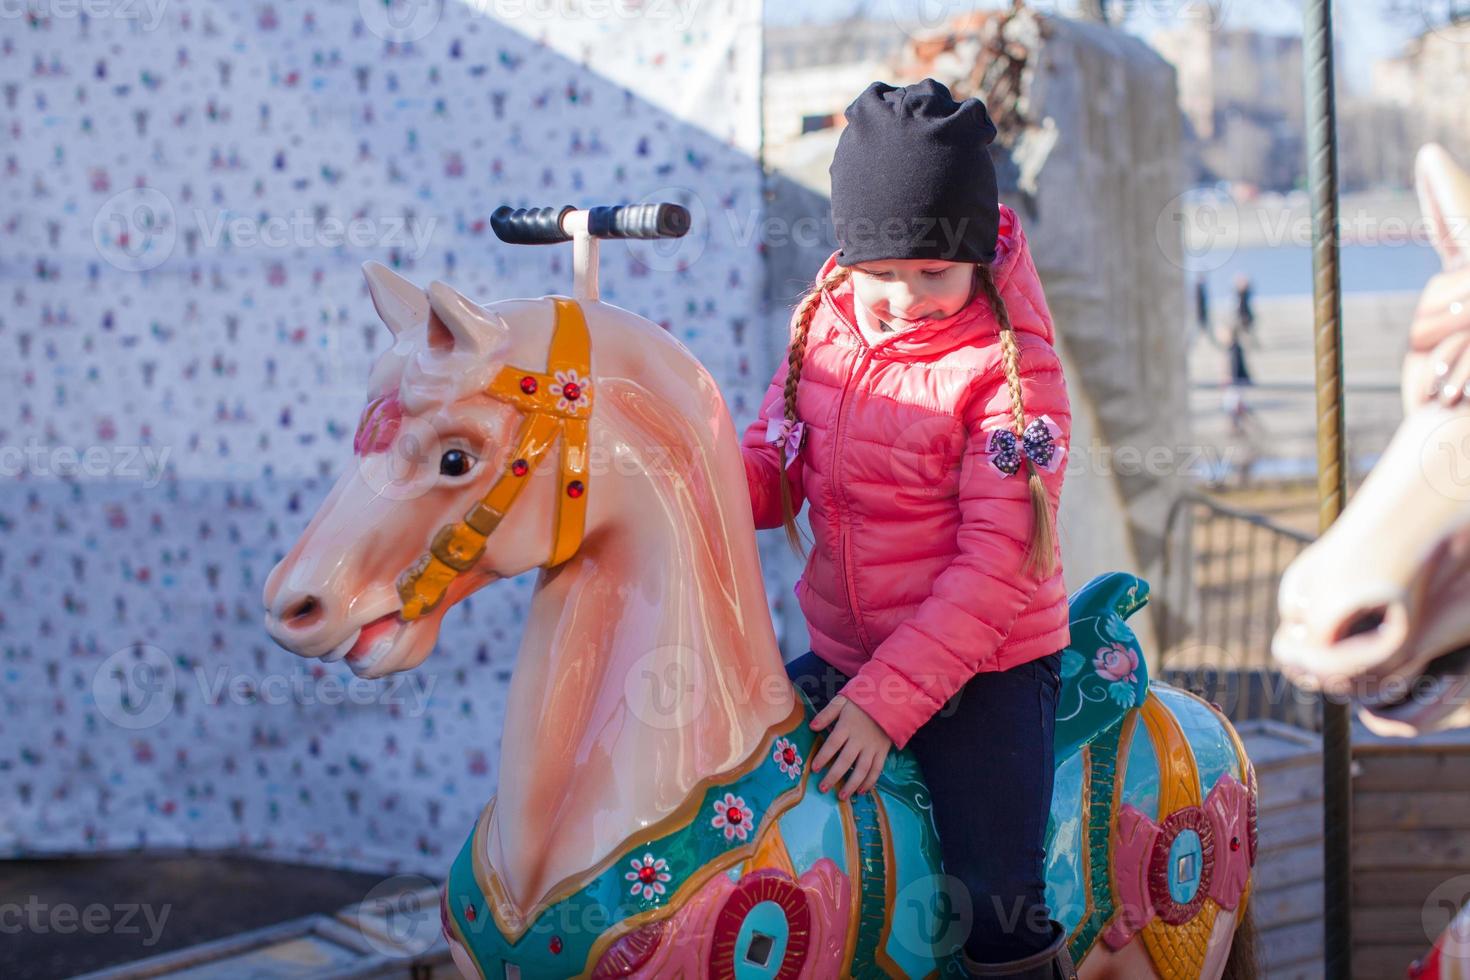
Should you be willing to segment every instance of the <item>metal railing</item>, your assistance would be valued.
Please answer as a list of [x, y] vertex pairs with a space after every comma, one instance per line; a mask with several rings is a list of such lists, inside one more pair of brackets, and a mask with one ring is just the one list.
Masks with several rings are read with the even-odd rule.
[[1261, 514], [1232, 507], [1204, 494], [1186, 493], [1170, 509], [1165, 535], [1161, 588], [1158, 592], [1161, 649], [1158, 676], [1217, 703], [1232, 721], [1268, 718], [1316, 731], [1321, 730], [1321, 704], [1318, 696], [1299, 691], [1273, 666], [1269, 643], [1278, 623], [1277, 592], [1284, 568], [1313, 540], [1311, 535], [1282, 525]]

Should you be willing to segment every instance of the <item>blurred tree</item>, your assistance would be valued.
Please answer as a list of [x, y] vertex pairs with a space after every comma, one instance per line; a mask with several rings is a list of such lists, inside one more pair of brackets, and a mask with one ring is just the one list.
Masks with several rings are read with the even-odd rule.
[[1470, 21], [1470, 0], [1380, 0], [1381, 10], [1390, 18], [1407, 22], [1414, 26], [1429, 30], [1443, 25]]

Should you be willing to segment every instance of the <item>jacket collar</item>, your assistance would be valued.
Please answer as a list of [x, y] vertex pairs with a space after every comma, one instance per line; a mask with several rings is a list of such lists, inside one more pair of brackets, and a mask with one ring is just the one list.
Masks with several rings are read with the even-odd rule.
[[[908, 358], [940, 354], [961, 346], [981, 343], [997, 334], [996, 320], [982, 292], [977, 291], [971, 302], [951, 316], [895, 332], [871, 344], [857, 326], [851, 279], [823, 292], [822, 305], [835, 323], [833, 333], [846, 343], [866, 349], [871, 348], [875, 357]], [[1053, 339], [1050, 318], [1040, 314], [1028, 297], [1041, 295], [1040, 283], [1029, 254], [1028, 242], [1015, 211], [1002, 203], [996, 256], [992, 269], [1015, 331], [1035, 333], [1050, 343]], [[813, 283], [819, 283], [837, 267], [837, 252], [830, 254]]]

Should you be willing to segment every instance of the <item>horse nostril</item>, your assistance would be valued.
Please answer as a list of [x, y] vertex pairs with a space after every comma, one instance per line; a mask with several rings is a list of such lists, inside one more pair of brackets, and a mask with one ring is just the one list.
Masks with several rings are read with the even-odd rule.
[[1385, 604], [1360, 611], [1345, 621], [1334, 642], [1339, 642], [1354, 637], [1376, 632], [1381, 629], [1387, 619], [1389, 607]]
[[315, 596], [307, 595], [288, 608], [283, 618], [286, 624], [294, 628], [302, 628], [310, 626], [323, 616], [323, 605]]

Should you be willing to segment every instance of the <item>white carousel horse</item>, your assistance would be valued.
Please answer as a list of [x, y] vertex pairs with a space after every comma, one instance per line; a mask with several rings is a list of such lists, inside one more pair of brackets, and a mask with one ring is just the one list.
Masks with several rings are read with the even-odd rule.
[[[417, 666], [432, 652], [446, 610], [489, 582], [539, 569], [506, 704], [498, 788], [447, 879], [441, 913], [457, 966], [468, 977], [713, 977], [960, 976], [953, 930], [924, 783], [909, 752], [893, 753], [875, 792], [844, 800], [808, 781], [812, 708], [788, 681], [770, 619], [736, 429], [712, 377], [667, 330], [596, 298], [592, 210], [556, 216], [577, 237], [577, 295], [476, 304], [439, 281], [424, 290], [374, 262], [364, 266], [372, 301], [395, 340], [372, 369], [354, 460], [265, 585], [266, 628], [280, 645], [306, 658], [343, 659], [359, 677], [380, 677]], [[1056, 803], [1049, 828], [1048, 901], [1067, 930], [1083, 978], [1244, 976], [1233, 938], [1245, 912], [1255, 852], [1254, 773], [1232, 726], [1209, 703], [1149, 679], [1126, 617], [1146, 602], [1147, 584], [1120, 572], [1096, 579], [1076, 595], [1058, 724]]]
[[[1424, 289], [1413, 322], [1401, 380], [1405, 417], [1382, 456], [1337, 521], [1286, 569], [1279, 591], [1280, 622], [1272, 650], [1285, 675], [1303, 687], [1353, 699], [1358, 716], [1369, 729], [1384, 736], [1409, 736], [1470, 725], [1470, 516], [1470, 254], [1470, 178], [1437, 144], [1422, 148], [1415, 167], [1419, 199], [1444, 267]], [[1448, 930], [1421, 976], [1470, 977], [1470, 916], [1461, 915], [1458, 942]]]

